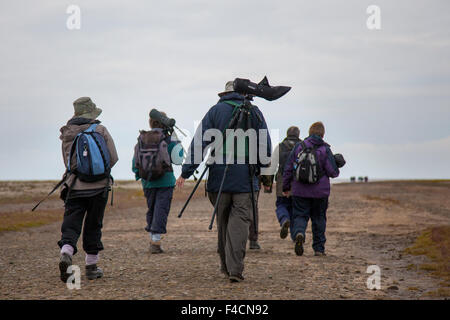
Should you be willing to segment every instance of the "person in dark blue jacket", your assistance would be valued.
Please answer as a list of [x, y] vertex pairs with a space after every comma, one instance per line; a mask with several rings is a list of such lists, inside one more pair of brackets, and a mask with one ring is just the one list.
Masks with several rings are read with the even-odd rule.
[[[221, 271], [233, 282], [243, 281], [244, 260], [250, 225], [253, 219], [251, 188], [251, 179], [248, 162], [242, 163], [234, 161], [229, 165], [223, 187], [217, 213], [218, 237], [218, 251], [221, 263]], [[185, 180], [191, 176], [204, 159], [205, 150], [214, 148], [213, 155], [215, 162], [210, 165], [207, 186], [208, 197], [213, 206], [216, 201], [220, 185], [223, 177], [227, 161], [227, 152], [222, 152], [223, 137], [211, 142], [208, 137], [219, 132], [225, 133], [236, 106], [244, 103], [245, 96], [233, 91], [233, 82], [231, 81], [226, 84], [225, 92], [219, 93], [220, 100], [207, 113], [202, 120], [188, 151], [187, 162], [182, 167], [182, 172], [177, 181], [178, 187], [182, 187]], [[262, 113], [255, 105], [251, 109], [251, 128], [255, 129], [256, 135], [256, 141], [248, 144], [250, 162], [256, 156], [255, 168], [270, 166], [270, 161], [272, 146], [266, 123]], [[258, 180], [255, 175], [253, 179], [253, 189], [255, 193], [259, 190]], [[229, 150], [224, 145], [223, 150]], [[211, 146], [218, 142], [215, 147]]]

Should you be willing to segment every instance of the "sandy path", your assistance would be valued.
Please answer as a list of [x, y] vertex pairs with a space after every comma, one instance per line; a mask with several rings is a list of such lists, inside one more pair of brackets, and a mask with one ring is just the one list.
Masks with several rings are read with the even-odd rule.
[[[0, 299], [357, 299], [404, 299], [427, 298], [426, 293], [437, 288], [439, 281], [427, 274], [408, 269], [408, 265], [420, 263], [426, 258], [402, 255], [402, 250], [410, 245], [420, 230], [432, 225], [450, 224], [449, 188], [445, 185], [441, 186], [388, 184], [334, 184], [328, 214], [326, 257], [313, 257], [309, 225], [304, 257], [297, 257], [293, 250], [293, 243], [288, 239], [280, 240], [279, 228], [274, 212], [275, 194], [263, 194], [260, 198], [260, 243], [263, 250], [247, 252], [244, 283], [232, 284], [219, 273], [219, 261], [216, 251], [216, 232], [207, 230], [212, 208], [200, 189], [181, 220], [176, 217], [189, 190], [178, 193], [172, 207], [168, 227], [169, 232], [164, 239], [165, 255], [151, 255], [148, 251], [148, 235], [144, 232], [145, 204], [143, 197], [128, 203], [118, 201], [116, 206], [108, 209], [104, 225], [103, 241], [105, 249], [101, 254], [101, 265], [105, 272], [104, 278], [90, 282], [82, 275], [81, 290], [69, 290], [59, 279], [57, 241], [59, 237], [60, 222], [23, 231], [0, 233]], [[379, 265], [382, 271], [382, 290], [370, 290], [366, 289], [367, 267], [373, 264]], [[78, 254], [73, 261], [84, 269], [84, 254]]]

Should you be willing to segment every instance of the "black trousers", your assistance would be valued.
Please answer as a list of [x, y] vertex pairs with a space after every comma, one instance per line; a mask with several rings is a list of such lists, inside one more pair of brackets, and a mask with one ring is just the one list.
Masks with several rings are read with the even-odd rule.
[[68, 199], [65, 205], [64, 219], [61, 228], [61, 240], [57, 242], [60, 248], [67, 243], [74, 248], [74, 255], [77, 251], [77, 243], [82, 231], [83, 221], [84, 219], [83, 240], [83, 248], [86, 253], [91, 254], [95, 254], [104, 249], [101, 239], [104, 213], [108, 198], [108, 195], [103, 192], [99, 194], [91, 197], [83, 197]]

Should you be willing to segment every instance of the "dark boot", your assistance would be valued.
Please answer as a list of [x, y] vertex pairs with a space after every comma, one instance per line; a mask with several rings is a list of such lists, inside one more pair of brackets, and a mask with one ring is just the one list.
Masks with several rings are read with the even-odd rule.
[[300, 256], [303, 255], [304, 249], [303, 250], [304, 236], [300, 233], [299, 232], [296, 236], [295, 241], [295, 248], [294, 248], [296, 255]]
[[156, 254], [163, 253], [164, 251], [161, 246], [161, 242], [159, 241], [157, 242], [151, 242], [150, 245], [150, 251], [152, 254]]
[[228, 272], [224, 266], [223, 265], [220, 269], [221, 273], [225, 275], [227, 277], [229, 277], [229, 273]]
[[254, 249], [258, 250], [261, 249], [261, 248], [258, 242], [256, 241], [250, 241], [249, 249]]
[[94, 265], [88, 265], [85, 267], [86, 271], [86, 277], [90, 280], [92, 280], [100, 278], [103, 276], [103, 272], [102, 269], [97, 266], [97, 264], [92, 264]]
[[287, 220], [285, 221], [284, 221], [281, 227], [280, 233], [280, 237], [281, 239], [285, 239], [287, 236], [289, 232], [290, 222], [291, 221]]
[[234, 283], [243, 281], [244, 280], [244, 276], [243, 278], [242, 274], [238, 274], [234, 275], [230, 275], [229, 278], [230, 282]]
[[59, 267], [60, 271], [60, 279], [64, 282], [66, 283], [71, 274], [68, 274], [67, 271], [68, 267], [72, 265], [72, 257], [69, 255], [65, 253], [63, 253], [60, 257]]

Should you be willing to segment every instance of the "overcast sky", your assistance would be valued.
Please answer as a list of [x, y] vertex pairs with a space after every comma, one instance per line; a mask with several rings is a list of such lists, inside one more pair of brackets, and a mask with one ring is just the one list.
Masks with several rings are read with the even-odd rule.
[[[112, 172], [116, 179], [131, 179], [131, 160], [138, 130], [148, 128], [148, 111], [155, 106], [176, 119], [179, 126], [193, 133], [195, 121], [199, 121], [218, 98], [217, 93], [223, 90], [225, 82], [236, 77], [249, 78], [256, 82], [266, 74], [272, 84], [293, 86], [285, 97], [273, 102], [255, 99], [271, 129], [279, 129], [281, 139], [290, 125], [298, 125], [304, 138], [311, 123], [320, 120], [326, 125], [326, 138], [334, 152], [343, 153], [347, 161], [341, 177], [367, 175], [373, 178], [450, 178], [450, 1], [401, 1], [362, 0], [346, 1], [233, 1], [80, 1], [35, 1], [13, 0], [0, 2], [0, 180], [31, 179], [58, 179], [64, 171], [58, 130], [73, 114], [72, 102], [80, 96], [90, 96], [103, 111], [100, 119], [114, 137], [120, 160]], [[381, 12], [381, 30], [369, 30], [366, 25], [368, 5], [379, 5]], [[66, 26], [68, 6], [74, 4], [81, 8], [81, 30], [69, 30]]]

